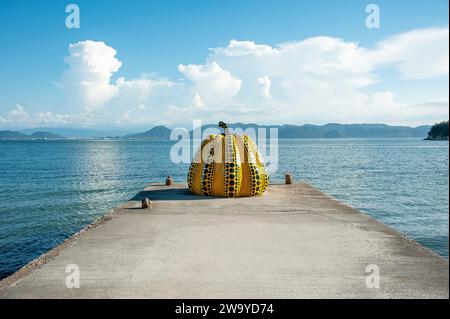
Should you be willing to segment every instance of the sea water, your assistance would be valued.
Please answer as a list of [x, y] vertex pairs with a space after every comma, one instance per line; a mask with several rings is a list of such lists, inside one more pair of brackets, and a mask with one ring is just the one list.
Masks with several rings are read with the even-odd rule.
[[[0, 141], [0, 278], [5, 277], [64, 240], [111, 209], [129, 199], [150, 182], [163, 182], [167, 175], [173, 175], [175, 182], [185, 182], [189, 163], [175, 164], [170, 161], [170, 149], [175, 142], [165, 141], [98, 140], [44, 140], [40, 141]], [[278, 170], [270, 176], [272, 182], [283, 181], [285, 171], [292, 173], [296, 181], [306, 180], [321, 190], [393, 227], [444, 257], [448, 259], [449, 203], [449, 144], [445, 141], [427, 141], [413, 139], [280, 139], [279, 144], [279, 157]]]

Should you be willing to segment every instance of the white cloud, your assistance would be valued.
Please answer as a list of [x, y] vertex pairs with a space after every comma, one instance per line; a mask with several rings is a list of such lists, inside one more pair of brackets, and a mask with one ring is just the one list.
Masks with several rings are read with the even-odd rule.
[[[367, 50], [351, 42], [346, 42], [340, 39], [325, 37], [316, 37], [300, 41], [283, 44], [276, 48], [262, 50], [255, 46], [244, 45], [246, 54], [242, 56], [235, 54], [227, 54], [227, 48], [214, 51], [208, 59], [209, 63], [218, 62], [224, 69], [229, 70], [243, 81], [242, 91], [239, 97], [249, 108], [254, 102], [265, 108], [258, 113], [265, 117], [264, 121], [291, 122], [295, 117], [300, 121], [330, 121], [337, 108], [351, 108], [350, 102], [354, 104], [353, 100], [360, 88], [365, 87], [375, 82], [375, 75], [371, 73], [372, 67], [364, 58]], [[270, 101], [261, 99], [261, 84], [263, 84], [263, 97], [271, 97]], [[240, 46], [235, 40], [231, 45], [233, 50]], [[317, 112], [321, 112], [323, 116], [311, 116]], [[253, 47], [255, 54], [249, 52]], [[259, 83], [254, 87], [251, 83]], [[344, 102], [339, 106], [339, 100]]]
[[107, 111], [117, 110], [117, 104], [121, 104], [125, 108], [132, 108], [137, 107], [146, 101], [151, 91], [164, 87], [171, 87], [173, 83], [164, 79], [156, 79], [143, 75], [139, 78], [135, 79], [126, 79], [123, 77], [118, 78], [114, 84], [111, 80], [112, 76], [121, 68], [122, 62], [116, 58], [117, 51], [103, 42], [97, 42], [88, 40], [69, 45], [69, 55], [64, 59], [69, 68], [64, 71], [62, 78], [62, 86], [68, 91], [67, 100], [70, 105], [72, 111], [79, 110], [104, 111], [102, 108], [107, 104]]
[[69, 45], [69, 55], [64, 60], [68, 67], [63, 74], [62, 83], [69, 92], [69, 98], [76, 104], [80, 104], [84, 107], [95, 108], [101, 106], [106, 102], [112, 99], [117, 93], [117, 87], [110, 83], [111, 76], [120, 69], [122, 64], [115, 56], [117, 52], [103, 42], [97, 42], [88, 40]]
[[397, 35], [391, 37], [379, 43], [376, 49], [368, 53], [367, 56], [374, 64], [390, 64], [397, 68], [406, 79], [427, 79], [439, 76], [445, 76], [449, 74], [449, 28], [435, 28], [433, 29], [427, 29], [415, 30]]
[[[394, 36], [378, 43], [373, 49], [365, 48], [354, 42], [348, 42], [338, 38], [318, 37], [282, 44], [276, 47], [263, 46], [247, 41], [231, 41], [228, 47], [213, 50], [208, 59], [208, 63], [217, 62], [225, 69], [229, 70], [243, 81], [239, 97], [249, 108], [254, 102], [264, 106], [264, 110], [258, 112], [258, 117], [266, 122], [305, 122], [322, 123], [338, 121], [344, 122], [373, 121], [402, 121], [394, 112], [400, 112], [407, 122], [418, 109], [394, 102], [394, 92], [384, 91], [373, 94], [365, 93], [369, 87], [382, 83], [383, 79], [378, 72], [380, 69], [393, 68], [399, 71], [401, 77], [398, 81], [409, 79], [425, 79], [448, 75], [448, 28], [417, 30]], [[258, 94], [261, 90], [264, 77], [270, 78], [270, 101], [258, 101]], [[259, 85], [255, 88], [248, 84], [256, 79]], [[407, 110], [411, 111], [411, 117], [406, 116]], [[263, 88], [267, 98], [267, 87]]]
[[449, 115], [443, 106], [448, 105], [448, 99], [440, 99], [432, 94], [448, 95], [448, 89], [431, 91], [428, 101], [439, 101], [433, 102], [413, 101], [414, 93], [412, 89], [408, 103], [402, 102], [394, 87], [386, 89], [384, 70], [396, 70], [397, 76], [389, 72], [389, 83], [396, 81], [414, 86], [414, 80], [438, 79], [448, 82], [449, 59], [448, 28], [415, 30], [392, 36], [381, 41], [372, 48], [363, 47], [357, 43], [338, 38], [320, 36], [273, 46], [249, 41], [231, 40], [227, 46], [212, 49], [203, 64], [178, 64], [178, 70], [184, 78], [176, 81], [143, 74], [131, 79], [120, 76], [115, 82], [111, 79], [119, 72], [122, 62], [116, 57], [117, 51], [103, 42], [84, 41], [69, 45], [69, 56], [65, 58], [68, 68], [64, 71], [60, 85], [67, 93], [66, 109], [62, 108], [55, 112], [38, 112], [30, 116], [20, 104], [0, 117], [0, 123], [29, 125], [41, 123], [81, 123], [93, 125], [114, 123], [118, 125], [145, 124], [188, 124], [193, 119], [202, 119], [208, 122], [219, 120], [273, 123], [381, 122], [411, 124], [431, 123]]
[[449, 118], [449, 100], [442, 100], [440, 101], [432, 101], [420, 102], [416, 104], [410, 105], [402, 105], [393, 113], [392, 113], [395, 117], [390, 122], [403, 124], [408, 125], [412, 125], [433, 124]]
[[63, 114], [53, 113], [49, 111], [45, 112], [35, 112], [30, 114], [22, 105], [18, 104], [6, 113], [4, 117], [0, 116], [1, 120], [0, 122], [7, 127], [19, 127], [23, 128], [28, 127], [32, 127], [56, 125], [62, 125], [74, 123], [89, 123], [94, 124], [96, 120], [91, 113], [87, 112], [83, 113]]
[[10, 120], [23, 121], [27, 119], [28, 119], [28, 115], [23, 106], [19, 104], [15, 104], [17, 105], [12, 109], [11, 109], [7, 115], [7, 118]]
[[205, 99], [223, 100], [234, 96], [239, 92], [241, 85], [241, 80], [235, 77], [228, 71], [221, 68], [219, 64], [215, 62], [211, 62], [204, 65], [187, 65], [179, 64], [178, 69], [185, 77], [191, 81], [191, 90], [196, 94], [198, 94]]
[[204, 109], [206, 108], [205, 105], [200, 96], [197, 92], [194, 96], [193, 103], [194, 106], [200, 109]]
[[231, 40], [228, 46], [224, 48], [215, 48], [210, 50], [216, 55], [220, 55], [221, 54], [226, 56], [239, 57], [249, 55], [256, 56], [277, 53], [277, 49], [271, 47], [267, 45], [258, 45], [254, 43], [256, 42], [250, 41], [243, 41]]
[[270, 94], [271, 82], [272, 82], [268, 76], [263, 76], [265, 77], [259, 77], [257, 80], [258, 84], [262, 87], [262, 93], [266, 98], [270, 98]]

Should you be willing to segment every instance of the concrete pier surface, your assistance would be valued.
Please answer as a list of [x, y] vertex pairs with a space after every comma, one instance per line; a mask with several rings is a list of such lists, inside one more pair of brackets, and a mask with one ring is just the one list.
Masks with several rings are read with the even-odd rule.
[[[447, 261], [376, 220], [322, 193], [307, 183], [289, 185], [271, 185], [263, 197], [226, 199], [193, 196], [184, 185], [150, 186], [115, 211], [96, 226], [73, 237], [47, 254], [11, 276], [0, 282], [0, 298], [449, 298], [449, 265]], [[80, 272], [80, 288], [67, 289], [66, 284], [66, 265], [77, 264]], [[365, 282], [377, 274], [375, 268], [379, 268], [379, 288], [373, 287], [377, 280], [367, 287]], [[141, 201], [145, 196], [152, 200], [153, 208], [140, 209]]]

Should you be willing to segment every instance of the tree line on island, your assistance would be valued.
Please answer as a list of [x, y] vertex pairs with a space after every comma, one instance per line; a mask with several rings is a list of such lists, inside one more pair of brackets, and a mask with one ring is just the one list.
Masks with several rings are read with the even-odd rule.
[[[343, 124], [331, 123], [324, 125], [265, 125], [237, 123], [228, 125], [231, 128], [240, 128], [244, 130], [251, 128], [255, 129], [262, 128], [266, 129], [271, 128], [278, 128], [278, 138], [424, 138], [432, 140], [448, 140], [448, 121], [435, 124], [434, 126], [425, 125], [416, 127], [400, 126], [393, 126], [382, 124]], [[75, 138], [103, 138], [128, 139], [169, 140], [171, 131], [167, 126], [160, 125], [154, 127], [147, 131], [139, 133], [127, 134], [118, 134], [113, 130], [105, 131], [90, 129], [48, 128], [30, 129], [19, 131], [5, 131], [0, 130], [0, 139], [24, 140], [31, 139], [52, 139]], [[217, 124], [209, 124], [202, 126], [202, 131], [208, 128], [217, 128]]]
[[442, 121], [444, 122], [437, 123], [432, 126], [429, 131], [428, 134], [427, 140], [449, 140], [449, 122], [447, 121]]

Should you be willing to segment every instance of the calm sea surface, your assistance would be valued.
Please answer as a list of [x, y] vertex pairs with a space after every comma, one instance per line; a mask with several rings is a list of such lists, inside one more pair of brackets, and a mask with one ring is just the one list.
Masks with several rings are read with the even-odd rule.
[[[0, 278], [5, 277], [48, 250], [122, 202], [126, 201], [150, 182], [162, 182], [168, 174], [174, 176], [175, 181], [184, 182], [188, 164], [172, 164], [169, 155], [173, 142], [164, 141], [72, 140], [55, 141], [0, 141]], [[279, 141], [279, 170], [271, 176], [271, 181], [282, 181], [285, 171], [292, 172], [297, 180], [302, 179], [310, 182], [320, 189], [388, 224], [448, 259], [449, 211], [449, 143], [444, 141], [424, 141], [417, 139], [291, 139]]]

